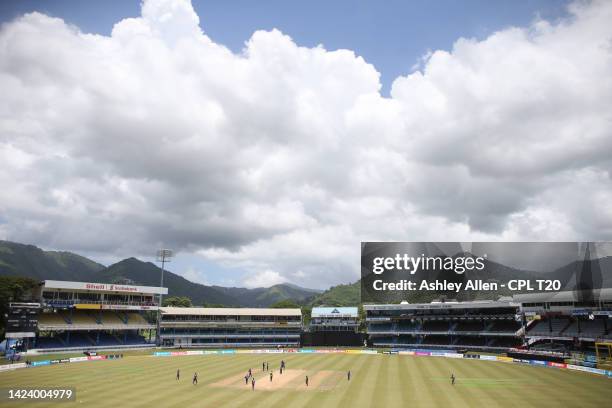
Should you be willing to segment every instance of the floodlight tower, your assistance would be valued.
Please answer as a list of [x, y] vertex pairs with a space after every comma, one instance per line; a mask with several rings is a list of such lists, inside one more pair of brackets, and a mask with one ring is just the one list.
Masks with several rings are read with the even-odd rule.
[[163, 287], [164, 268], [166, 262], [170, 262], [170, 260], [173, 255], [172, 250], [168, 249], [161, 249], [157, 251], [157, 262], [161, 262], [161, 271], [160, 288], [158, 309], [157, 316], [156, 346], [161, 346], [160, 328], [161, 312], [163, 293], [162, 295]]

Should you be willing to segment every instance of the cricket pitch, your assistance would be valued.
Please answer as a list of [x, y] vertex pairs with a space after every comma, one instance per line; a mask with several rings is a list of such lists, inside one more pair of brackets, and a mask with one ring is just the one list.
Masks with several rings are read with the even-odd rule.
[[[328, 370], [315, 371], [300, 369], [285, 369], [281, 375], [279, 370], [272, 370], [272, 380], [270, 380], [270, 372], [266, 371], [254, 373], [255, 383], [255, 387], [254, 391], [269, 391], [281, 389], [302, 391], [321, 390], [330, 390], [338, 386], [345, 375], [343, 372]], [[251, 380], [245, 383], [244, 375], [238, 373], [210, 385], [214, 387], [219, 387], [251, 390], [252, 387]], [[307, 375], [309, 378], [309, 383], [306, 387], [305, 379]]]

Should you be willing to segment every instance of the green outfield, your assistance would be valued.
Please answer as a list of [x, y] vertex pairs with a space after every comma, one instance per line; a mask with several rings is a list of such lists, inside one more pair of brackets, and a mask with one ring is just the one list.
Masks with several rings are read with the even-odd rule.
[[[121, 360], [97, 361], [31, 368], [0, 373], [0, 387], [76, 387], [78, 401], [67, 406], [100, 407], [178, 407], [264, 407], [268, 408], [331, 407], [550, 407], [609, 407], [612, 400], [612, 380], [586, 373], [485, 361], [392, 355], [315, 354], [303, 355], [285, 353], [264, 355], [251, 354], [186, 356], [176, 357], [128, 356]], [[46, 406], [59, 407], [60, 403], [4, 403], [5, 407]], [[244, 375], [251, 367], [256, 379], [255, 391], [244, 383]], [[275, 376], [270, 384], [268, 372], [262, 372], [262, 361], [268, 361]], [[282, 376], [277, 371], [282, 358], [287, 362], [287, 369]], [[192, 374], [197, 371], [199, 375], [199, 385], [192, 385]], [[458, 378], [454, 386], [449, 383], [451, 372]], [[178, 368], [181, 372], [181, 380], [174, 379]], [[352, 374], [351, 382], [347, 381], [346, 374], [349, 369]], [[304, 383], [306, 374], [310, 380], [309, 388]]]

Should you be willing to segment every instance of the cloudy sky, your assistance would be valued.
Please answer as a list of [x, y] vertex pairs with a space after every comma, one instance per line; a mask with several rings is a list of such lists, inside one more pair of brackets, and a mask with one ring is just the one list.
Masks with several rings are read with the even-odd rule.
[[514, 9], [511, 2], [495, 11], [474, 0], [461, 13], [390, 4], [383, 10], [361, 2], [342, 20], [342, 9], [316, 8], [268, 14], [233, 5], [223, 12], [217, 2], [192, 5], [184, 0], [151, 0], [110, 11], [72, 9], [63, 2], [20, 2], [20, 7], [1, 6], [0, 58], [0, 239], [36, 244], [44, 248], [71, 250], [107, 263], [131, 256], [153, 261], [156, 247], [170, 247], [178, 253], [170, 269], [198, 282], [254, 287], [289, 282], [318, 289], [358, 279], [360, 241], [612, 240], [612, 1], [535, 2]]

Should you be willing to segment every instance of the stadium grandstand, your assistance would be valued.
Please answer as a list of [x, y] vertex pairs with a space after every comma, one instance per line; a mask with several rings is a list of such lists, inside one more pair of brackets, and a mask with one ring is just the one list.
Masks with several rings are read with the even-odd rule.
[[498, 351], [520, 346], [522, 342], [520, 336], [521, 327], [519, 307], [509, 299], [497, 301], [442, 302], [414, 304], [407, 303], [382, 305], [365, 305], [367, 329], [370, 343], [376, 347], [391, 347], [463, 349], [472, 349]]
[[302, 344], [309, 346], [358, 346], [363, 345], [363, 336], [358, 332], [360, 323], [358, 309], [357, 307], [313, 307], [311, 313], [311, 319], [308, 332], [304, 332], [302, 336]]
[[572, 291], [557, 292], [552, 294], [520, 294], [513, 297], [519, 305], [526, 322], [524, 335], [530, 349], [551, 351], [563, 353], [579, 352], [583, 354], [594, 355], [597, 343], [612, 342], [612, 289], [602, 289], [586, 298]]
[[519, 294], [498, 301], [436, 302], [421, 304], [365, 305], [367, 329], [370, 341], [374, 346], [397, 347], [423, 347], [457, 349], [472, 349], [498, 351], [519, 350], [541, 351], [579, 360], [587, 360], [595, 357], [597, 345], [612, 343], [612, 289], [602, 289], [589, 295], [588, 300], [579, 293], [570, 291], [550, 293]]
[[314, 332], [325, 331], [340, 331], [357, 332], [359, 325], [358, 307], [313, 307], [311, 312], [310, 331]]
[[[145, 347], [151, 345], [144, 335], [146, 331], [151, 337], [151, 330], [156, 327], [145, 314], [157, 310], [157, 295], [168, 293], [167, 288], [114, 284], [47, 280], [40, 283], [32, 294], [37, 306], [34, 313], [30, 307], [29, 320], [36, 323], [29, 322], [30, 326], [35, 327], [35, 336], [25, 336], [21, 339], [28, 349], [41, 349], [46, 351], [138, 347]], [[24, 308], [22, 304], [14, 306], [16, 311]], [[13, 332], [18, 334], [17, 324]]]
[[300, 308], [285, 309], [279, 308], [239, 308], [161, 307], [160, 337], [163, 345], [171, 347], [223, 347], [227, 346], [236, 347], [268, 346], [297, 347], [300, 343], [300, 335], [302, 328], [302, 317]]

